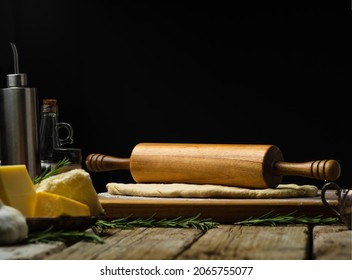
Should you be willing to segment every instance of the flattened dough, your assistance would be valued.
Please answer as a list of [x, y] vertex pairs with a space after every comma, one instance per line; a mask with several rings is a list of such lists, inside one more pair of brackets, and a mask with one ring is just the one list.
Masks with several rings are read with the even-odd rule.
[[205, 185], [197, 184], [191, 184], [177, 183], [165, 184], [143, 183], [108, 183], [106, 186], [108, 193], [112, 195], [134, 196], [151, 197], [164, 197], [173, 198], [177, 197], [188, 198], [275, 198], [310, 197], [318, 196], [318, 188], [312, 185], [280, 184], [277, 188], [273, 189], [269, 188], [265, 189], [250, 189], [228, 186], [204, 184]]

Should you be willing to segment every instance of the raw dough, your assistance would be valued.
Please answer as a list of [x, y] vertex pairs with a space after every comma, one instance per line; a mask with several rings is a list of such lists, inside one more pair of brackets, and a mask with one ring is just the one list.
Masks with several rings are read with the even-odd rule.
[[172, 197], [195, 198], [279, 198], [302, 197], [313, 197], [318, 195], [318, 188], [312, 185], [280, 184], [277, 188], [273, 189], [269, 188], [265, 189], [251, 189], [227, 186], [204, 184], [205, 185], [197, 184], [173, 183], [169, 184], [140, 183], [108, 183], [106, 186], [108, 193], [114, 195], [135, 196], [158, 197]]

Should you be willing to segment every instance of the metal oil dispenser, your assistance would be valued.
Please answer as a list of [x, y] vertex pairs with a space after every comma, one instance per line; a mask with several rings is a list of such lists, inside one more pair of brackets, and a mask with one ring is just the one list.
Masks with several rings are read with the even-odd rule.
[[25, 164], [32, 179], [39, 175], [41, 171], [40, 166], [38, 131], [38, 119], [39, 115], [38, 108], [38, 100], [36, 88], [27, 87], [27, 75], [24, 73], [19, 73], [19, 68], [18, 55], [16, 47], [13, 43], [10, 43], [12, 48], [14, 60], [14, 74], [7, 74], [7, 87], [0, 89], [0, 154], [1, 165], [10, 165]]

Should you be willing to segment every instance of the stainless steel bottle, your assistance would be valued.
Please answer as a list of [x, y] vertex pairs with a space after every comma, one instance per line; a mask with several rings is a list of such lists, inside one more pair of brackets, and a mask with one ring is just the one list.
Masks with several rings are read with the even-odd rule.
[[40, 175], [40, 165], [38, 131], [38, 120], [39, 119], [37, 90], [34, 88], [27, 87], [27, 75], [23, 73], [19, 73], [17, 49], [15, 45], [11, 43], [14, 57], [14, 74], [7, 75], [7, 87], [0, 90], [0, 145], [1, 165], [10, 165], [25, 164], [32, 179], [36, 176]]

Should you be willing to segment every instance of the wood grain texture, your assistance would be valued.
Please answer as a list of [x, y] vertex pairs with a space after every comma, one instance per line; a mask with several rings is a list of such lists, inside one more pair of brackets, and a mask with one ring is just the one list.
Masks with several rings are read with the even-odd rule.
[[204, 233], [197, 229], [163, 228], [136, 228], [132, 230], [111, 230], [104, 237], [105, 244], [99, 244], [81, 241], [67, 246], [59, 242], [47, 244], [31, 244], [0, 247], [0, 259], [19, 259], [94, 260], [98, 259], [103, 260], [115, 259], [126, 260], [158, 260], [167, 260], [171, 259], [184, 260], [196, 259], [203, 260], [230, 260], [234, 259], [267, 260], [300, 260], [304, 259], [331, 260], [352, 259], [352, 232], [342, 225], [316, 226], [312, 230], [308, 230], [308, 226], [302, 225], [278, 226], [252, 226], [220, 225], [216, 228], [211, 229]]
[[249, 259], [254, 260], [302, 260], [307, 258], [307, 251], [309, 239], [308, 230], [307, 226], [299, 226], [277, 227], [266, 226], [256, 227], [238, 226], [222, 225], [217, 228], [210, 230], [188, 249], [177, 258], [180, 259], [194, 259], [217, 260], [230, 260], [234, 259], [241, 260], [245, 260]]
[[95, 244], [84, 242], [77, 243], [59, 253], [47, 257], [44, 259], [85, 260], [112, 260], [116, 259], [127, 260], [134, 260], [138, 259], [143, 260], [160, 259], [175, 259], [179, 254], [193, 243], [202, 235], [201, 231], [196, 229], [164, 228], [137, 228], [132, 230], [111, 230], [111, 235], [108, 235], [104, 238], [105, 244]]
[[[334, 212], [323, 204], [320, 195], [316, 197], [277, 199], [193, 199], [151, 198], [129, 197], [108, 197], [100, 196], [99, 199], [108, 217], [113, 218], [121, 218], [129, 216], [136, 217], [148, 218], [154, 215], [155, 218], [176, 218], [180, 216], [185, 217], [191, 217], [199, 214], [203, 217], [211, 218], [218, 222], [228, 224], [244, 220], [252, 216], [260, 216], [266, 214], [271, 211], [282, 214], [286, 214], [294, 212], [298, 215], [316, 216], [314, 215], [335, 216]], [[337, 208], [337, 198], [334, 191], [329, 190], [326, 194], [326, 197], [332, 207]]]
[[352, 260], [352, 231], [347, 229], [347, 227], [343, 225], [339, 226], [315, 226], [313, 230], [313, 258], [319, 260]]
[[92, 172], [99, 172], [123, 169], [129, 169], [134, 180], [138, 183], [176, 183], [209, 184], [253, 188], [275, 188], [281, 183], [283, 175], [301, 176], [324, 180], [335, 181], [340, 175], [340, 164], [335, 160], [318, 160], [301, 163], [285, 162], [280, 150], [276, 145], [254, 144], [214, 144], [180, 143], [139, 143], [133, 148], [130, 158], [121, 158], [99, 154], [91, 154], [86, 157], [85, 163], [88, 170]]
[[55, 242], [48, 244], [43, 243], [35, 244], [27, 244], [8, 246], [0, 246], [0, 259], [5, 260], [25, 260], [34, 259], [32, 260], [42, 259], [46, 256], [53, 254], [62, 250], [67, 247], [64, 243], [60, 242]]
[[136, 182], [153, 183], [179, 183], [212, 184], [245, 187], [259, 188], [276, 187], [281, 181], [282, 177], [273, 175], [272, 170], [272, 166], [275, 161], [282, 161], [283, 157], [281, 151], [276, 146], [270, 145], [252, 145], [230, 144], [199, 144], [177, 143], [140, 143], [134, 147], [130, 160], [130, 168], [132, 176]]

